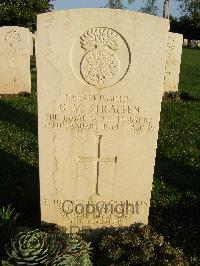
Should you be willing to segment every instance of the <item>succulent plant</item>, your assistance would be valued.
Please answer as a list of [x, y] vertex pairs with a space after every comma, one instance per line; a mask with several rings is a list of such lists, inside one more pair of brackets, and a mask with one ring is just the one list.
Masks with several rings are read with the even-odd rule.
[[68, 234], [70, 235], [66, 235], [66, 245], [64, 250], [63, 255], [59, 256], [56, 257], [51, 266], [60, 266], [64, 265], [69, 266], [92, 266], [92, 263], [90, 259], [90, 250], [91, 252], [90, 244], [83, 240], [81, 236], [74, 234]]
[[51, 266], [78, 266], [78, 265], [73, 256], [61, 255], [63, 256], [59, 256], [52, 262]]
[[76, 259], [76, 263], [77, 262], [79, 266], [92, 266], [93, 265], [90, 259], [90, 256], [87, 254], [83, 254], [85, 255], [82, 255]]
[[72, 235], [68, 235], [67, 240], [67, 248], [66, 246], [67, 253], [68, 253], [74, 256], [78, 257], [82, 255], [89, 255], [90, 251], [91, 251], [90, 244], [83, 240], [81, 236], [74, 234], [75, 235], [70, 234]]
[[88, 254], [85, 254], [78, 257], [75, 257], [67, 255], [58, 256], [52, 263], [51, 266], [92, 266], [92, 263]]
[[8, 256], [8, 261], [3, 261], [3, 265], [45, 265], [49, 263], [62, 249], [62, 241], [59, 241], [57, 235], [53, 234], [51, 235], [45, 232], [41, 231], [37, 229], [32, 231], [27, 231], [21, 232], [14, 237], [9, 244], [6, 245], [6, 252]]
[[2, 266], [30, 265], [47, 266], [60, 266], [64, 265], [69, 266], [91, 266], [92, 264], [90, 258], [90, 250], [91, 252], [90, 244], [83, 240], [81, 236], [75, 235], [67, 234], [62, 231], [57, 230], [57, 229], [49, 231], [41, 231], [37, 229], [36, 230], [24, 229], [25, 230], [19, 233], [12, 239], [10, 243], [6, 245], [6, 251], [8, 259], [2, 262]]

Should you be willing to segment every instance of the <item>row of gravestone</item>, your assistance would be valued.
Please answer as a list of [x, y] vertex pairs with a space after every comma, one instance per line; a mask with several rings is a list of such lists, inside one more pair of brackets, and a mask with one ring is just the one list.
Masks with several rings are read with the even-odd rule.
[[[10, 27], [1, 27], [0, 30], [1, 45], [0, 52], [1, 61], [0, 78], [0, 94], [17, 94], [21, 92], [31, 92], [31, 86], [30, 63], [30, 55], [33, 55], [33, 40], [34, 38], [32, 33], [30, 33], [28, 29], [20, 27], [8, 26]], [[169, 33], [168, 40], [166, 58], [166, 70], [164, 80], [164, 91], [178, 91], [179, 76], [180, 70], [182, 48], [181, 48], [183, 39], [181, 34]]]
[[[181, 50], [183, 39], [181, 35], [169, 33], [169, 21], [161, 18], [131, 11], [103, 9], [81, 9], [45, 13], [38, 16], [36, 44], [37, 73], [40, 176], [41, 216], [43, 221], [58, 224], [66, 227], [69, 232], [74, 228], [78, 229], [128, 225], [137, 222], [147, 223], [149, 210], [158, 135], [164, 76], [165, 76], [165, 88], [170, 87], [171, 91], [177, 89], [181, 57]], [[14, 44], [5, 47], [1, 52], [1, 58], [5, 61], [1, 67], [0, 90], [5, 92], [9, 85], [2, 88], [5, 83], [2, 68], [9, 72], [10, 62], [16, 65], [24, 73], [21, 77], [25, 85], [29, 79], [28, 72], [28, 37], [18, 34], [10, 37]], [[12, 28], [4, 28], [0, 35], [5, 44], [5, 37]]]
[[189, 41], [188, 39], [184, 39], [183, 42], [183, 46], [185, 47], [189, 47], [193, 48], [200, 47], [200, 40], [193, 40]]

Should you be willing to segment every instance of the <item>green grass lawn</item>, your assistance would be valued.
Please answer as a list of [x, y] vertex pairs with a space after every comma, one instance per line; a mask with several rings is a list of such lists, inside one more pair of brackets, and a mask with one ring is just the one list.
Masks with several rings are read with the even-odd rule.
[[181, 71], [179, 89], [181, 91], [185, 91], [187, 92], [193, 96], [198, 96], [200, 97], [200, 57], [200, 49], [195, 48], [197, 49], [184, 48], [182, 59]]
[[[191, 254], [198, 253], [200, 240], [200, 100], [198, 96], [200, 97], [200, 50], [196, 49], [184, 49], [183, 53], [181, 71], [179, 91], [187, 91], [190, 95], [195, 96], [194, 100], [178, 102], [174, 101], [162, 102], [162, 109], [156, 163], [155, 167], [154, 184], [150, 214], [150, 223], [157, 231], [162, 233], [174, 246], [178, 246], [182, 248], [186, 254]], [[35, 224], [39, 223], [39, 179], [38, 156], [37, 129], [37, 110], [36, 87], [36, 74], [32, 71], [32, 82], [33, 94], [29, 96], [25, 95], [14, 97], [0, 97], [0, 206], [11, 204], [22, 214], [19, 223], [22, 224]]]
[[162, 103], [162, 108], [159, 135], [157, 154], [154, 178], [154, 185], [152, 201], [152, 206], [150, 214], [150, 223], [160, 231], [164, 236], [169, 238], [170, 242], [183, 248], [187, 254], [200, 253], [199, 243], [200, 241], [200, 49], [186, 49], [183, 50], [179, 90], [181, 92], [185, 91], [196, 98], [190, 101], [183, 101], [179, 102], [171, 101]]
[[0, 190], [0, 207], [10, 204], [18, 210], [21, 214], [21, 222], [25, 224], [39, 221], [39, 177], [38, 154], [37, 129], [37, 109], [36, 86], [36, 72], [32, 72], [32, 88], [33, 92], [32, 95], [5, 97], [0, 98], [0, 183], [1, 181]]

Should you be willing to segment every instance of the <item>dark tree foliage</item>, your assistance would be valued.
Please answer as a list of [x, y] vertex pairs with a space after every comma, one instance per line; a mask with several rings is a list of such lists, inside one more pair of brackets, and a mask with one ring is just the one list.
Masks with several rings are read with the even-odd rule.
[[121, 0], [111, 0], [110, 2], [109, 0], [106, 6], [106, 7], [114, 9], [123, 9], [124, 7], [124, 6]]
[[190, 23], [191, 23], [196, 27], [200, 27], [200, 0], [177, 0], [180, 2], [180, 6], [186, 16], [190, 18]]
[[190, 40], [194, 39], [195, 40], [199, 40], [200, 38], [200, 28], [199, 26], [194, 24], [194, 22], [192, 18], [188, 16], [183, 16], [178, 19], [173, 17], [170, 17], [170, 24], [171, 24], [170, 28], [172, 32], [183, 34], [184, 38], [186, 38]]
[[12, 25], [15, 26], [21, 26], [30, 28], [30, 30], [35, 30], [36, 28], [36, 18], [37, 14], [46, 12], [50, 11], [53, 7], [51, 0], [0, 0], [0, 26]]
[[146, 2], [145, 6], [140, 9], [140, 12], [147, 13], [147, 14], [156, 15], [158, 11], [158, 8], [156, 4], [157, 0], [146, 0]]
[[[114, 9], [124, 9], [125, 7], [124, 2], [125, 2], [127, 1], [119, 0], [109, 0], [106, 2], [108, 2], [106, 6], [106, 7]], [[135, 0], [128, 0], [127, 2], [128, 4], [132, 4]]]

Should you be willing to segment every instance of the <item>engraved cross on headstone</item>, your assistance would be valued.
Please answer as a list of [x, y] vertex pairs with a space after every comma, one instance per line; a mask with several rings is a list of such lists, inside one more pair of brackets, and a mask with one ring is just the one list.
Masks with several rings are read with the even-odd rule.
[[93, 190], [94, 194], [99, 195], [99, 173], [100, 163], [116, 163], [117, 161], [117, 156], [111, 158], [105, 157], [106, 158], [101, 158], [100, 151], [100, 146], [102, 135], [96, 135], [95, 138], [95, 153], [94, 157], [89, 157], [81, 156], [77, 155], [77, 163], [82, 162], [93, 162], [94, 164], [94, 181]]

